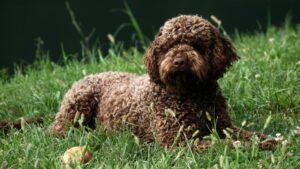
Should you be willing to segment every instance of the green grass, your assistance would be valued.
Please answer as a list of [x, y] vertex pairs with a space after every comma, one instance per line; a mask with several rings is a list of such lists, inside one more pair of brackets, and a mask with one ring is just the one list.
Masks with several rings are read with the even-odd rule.
[[[291, 26], [287, 24], [281, 28], [269, 27], [266, 33], [256, 33], [252, 35], [244, 35], [236, 34], [233, 40], [242, 60], [235, 64], [220, 82], [223, 92], [228, 98], [229, 110], [232, 118], [239, 127], [243, 120], [247, 121], [245, 128], [249, 130], [256, 130], [271, 134], [281, 133], [290, 142], [285, 146], [280, 143], [274, 151], [259, 151], [255, 145], [250, 148], [231, 148], [225, 145], [216, 144], [206, 151], [193, 153], [186, 148], [177, 148], [170, 150], [165, 150], [154, 143], [148, 144], [138, 144], [130, 132], [106, 134], [103, 132], [71, 130], [65, 139], [58, 139], [47, 135], [45, 131], [47, 127], [52, 121], [64, 94], [73, 82], [88, 74], [106, 71], [127, 71], [141, 74], [145, 73], [141, 53], [134, 48], [124, 50], [121, 45], [112, 45], [108, 56], [105, 60], [97, 49], [93, 49], [96, 62], [90, 63], [79, 61], [63, 53], [63, 63], [57, 64], [45, 59], [39, 59], [32, 65], [24, 70], [17, 69], [14, 76], [9, 78], [3, 75], [0, 81], [0, 119], [16, 119], [22, 117], [30, 117], [38, 115], [44, 115], [46, 119], [45, 125], [37, 126], [26, 126], [20, 131], [13, 130], [6, 135], [0, 134], [0, 168], [60, 168], [60, 158], [64, 151], [71, 147], [81, 145], [88, 145], [93, 155], [92, 161], [84, 166], [78, 166], [78, 168], [205, 168], [300, 168], [300, 135], [296, 135], [294, 131], [300, 120], [300, 26]], [[265, 121], [270, 116], [271, 122], [264, 128]]]

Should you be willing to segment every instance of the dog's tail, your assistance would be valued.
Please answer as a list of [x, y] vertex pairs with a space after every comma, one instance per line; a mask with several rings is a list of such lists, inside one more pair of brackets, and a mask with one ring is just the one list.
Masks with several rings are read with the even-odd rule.
[[23, 124], [21, 123], [34, 124], [42, 124], [44, 122], [44, 118], [42, 117], [31, 117], [33, 118], [25, 119], [26, 120], [20, 119], [16, 121], [8, 120], [0, 120], [0, 133], [3, 132], [6, 134], [9, 130], [13, 128], [16, 129], [21, 129]]

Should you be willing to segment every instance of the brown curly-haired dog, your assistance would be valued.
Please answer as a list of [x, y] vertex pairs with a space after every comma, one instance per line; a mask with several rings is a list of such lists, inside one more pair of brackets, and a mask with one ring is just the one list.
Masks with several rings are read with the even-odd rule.
[[[200, 16], [182, 15], [167, 21], [156, 36], [143, 58], [149, 75], [138, 76], [134, 74], [127, 73], [109, 72], [90, 75], [75, 83], [65, 96], [60, 109], [56, 116], [54, 124], [49, 129], [50, 133], [64, 135], [70, 124], [76, 123], [75, 116], [79, 114], [84, 115], [83, 124], [94, 128], [96, 123], [107, 131], [118, 130], [126, 126], [143, 141], [156, 141], [163, 146], [170, 146], [175, 142], [179, 144], [185, 143], [186, 139], [201, 140], [196, 143], [201, 147], [205, 146], [201, 139], [205, 136], [210, 134], [214, 126], [221, 138], [225, 137], [223, 131], [228, 128], [232, 129], [234, 138], [249, 139], [254, 134], [234, 127], [228, 113], [225, 98], [222, 94], [217, 81], [226, 71], [229, 66], [239, 58], [230, 41], [226, 38], [211, 24]], [[263, 149], [268, 149], [274, 147], [275, 141], [267, 141], [260, 144]], [[257, 133], [260, 139], [267, 139], [265, 135]]]

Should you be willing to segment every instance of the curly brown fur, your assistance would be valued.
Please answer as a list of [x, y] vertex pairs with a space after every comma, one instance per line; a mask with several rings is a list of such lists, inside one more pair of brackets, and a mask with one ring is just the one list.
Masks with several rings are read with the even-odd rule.
[[[121, 130], [125, 126], [131, 129], [133, 133], [143, 141], [156, 141], [163, 146], [169, 146], [176, 142], [180, 144], [184, 143], [186, 138], [200, 140], [205, 136], [210, 134], [213, 127], [215, 127], [221, 138], [225, 137], [223, 131], [227, 128], [232, 128], [236, 137], [240, 136], [243, 139], [249, 140], [253, 133], [237, 129], [233, 125], [227, 110], [226, 100], [221, 91], [217, 82], [231, 65], [235, 61], [239, 58], [233, 46], [229, 40], [221, 34], [217, 28], [201, 17], [188, 15], [182, 15], [169, 20], [160, 29], [154, 40], [151, 44], [144, 57], [144, 61], [149, 75], [138, 76], [131, 73], [109, 72], [90, 75], [75, 83], [65, 96], [59, 111], [56, 116], [55, 121], [49, 129], [50, 133], [63, 136], [68, 129], [68, 125], [76, 125], [76, 114], [84, 115], [84, 119], [83, 124], [93, 127], [97, 124], [108, 131], [117, 130]], [[260, 139], [266, 139], [265, 135], [259, 134]], [[263, 148], [270, 148], [261, 144]]]

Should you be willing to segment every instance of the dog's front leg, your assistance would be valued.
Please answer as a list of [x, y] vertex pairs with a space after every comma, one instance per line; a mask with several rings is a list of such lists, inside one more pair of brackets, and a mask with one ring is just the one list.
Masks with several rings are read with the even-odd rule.
[[252, 136], [257, 136], [257, 140], [255, 140], [258, 144], [260, 149], [265, 150], [270, 150], [274, 149], [274, 148], [277, 144], [278, 143], [275, 139], [271, 138], [270, 138], [266, 135], [260, 132], [251, 132], [234, 126], [232, 127], [231, 127], [233, 134], [232, 132], [233, 139], [239, 139], [243, 141], [251, 141], [251, 139], [256, 139]]

